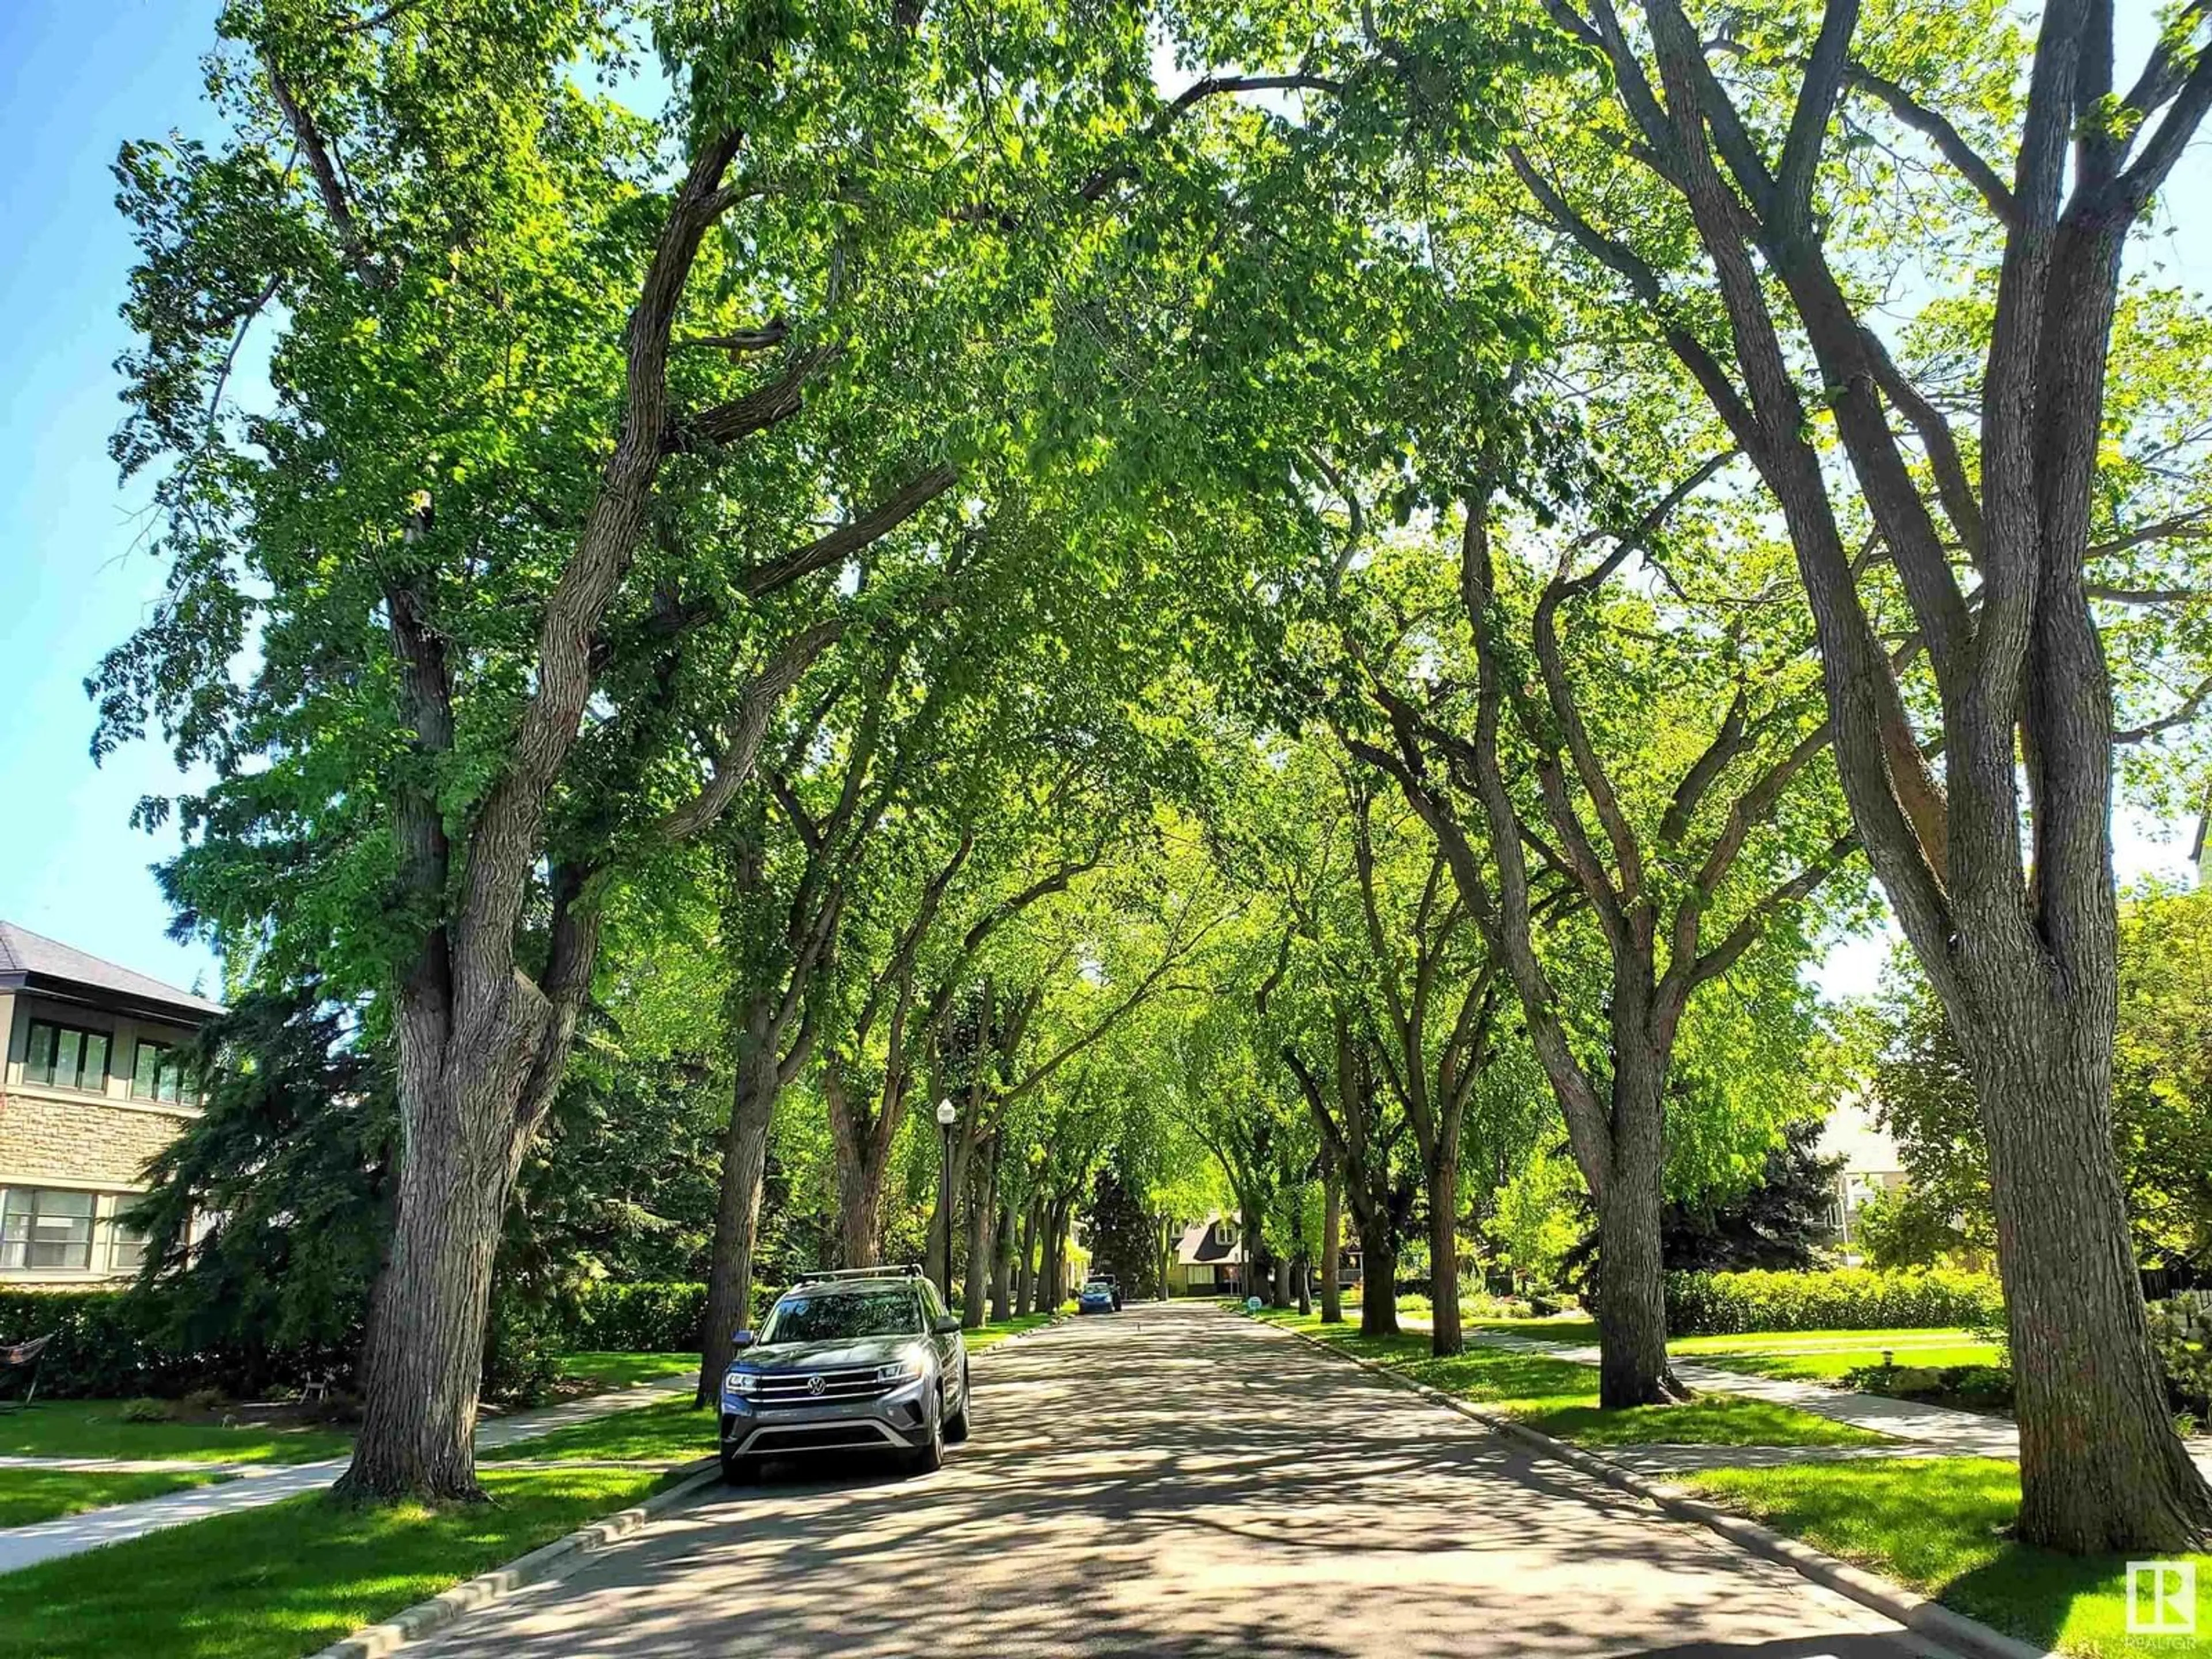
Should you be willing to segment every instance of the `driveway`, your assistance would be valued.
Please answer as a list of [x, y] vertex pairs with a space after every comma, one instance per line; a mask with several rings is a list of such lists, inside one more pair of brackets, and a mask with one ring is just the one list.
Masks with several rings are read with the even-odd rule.
[[953, 1656], [1141, 1655], [1650, 1655], [1678, 1659], [1894, 1659], [1939, 1651], [1860, 1607], [1556, 1464], [1534, 1460], [1486, 1431], [1298, 1341], [1204, 1306], [1132, 1304], [1125, 1314], [1075, 1321], [976, 1358], [976, 1437], [933, 1477], [908, 1480], [870, 1466], [775, 1476], [757, 1490], [714, 1488], [564, 1579], [522, 1592], [410, 1651], [454, 1659], [826, 1654]]

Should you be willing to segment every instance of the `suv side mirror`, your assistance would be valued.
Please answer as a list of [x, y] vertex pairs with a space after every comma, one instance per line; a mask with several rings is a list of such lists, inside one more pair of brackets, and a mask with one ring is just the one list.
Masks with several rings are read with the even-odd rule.
[[932, 1324], [933, 1331], [939, 1335], [957, 1333], [963, 1328], [961, 1316], [956, 1314], [947, 1313], [934, 1316]]
[[732, 1344], [733, 1351], [741, 1351], [755, 1345], [757, 1339], [754, 1332], [747, 1329], [741, 1329], [732, 1333]]

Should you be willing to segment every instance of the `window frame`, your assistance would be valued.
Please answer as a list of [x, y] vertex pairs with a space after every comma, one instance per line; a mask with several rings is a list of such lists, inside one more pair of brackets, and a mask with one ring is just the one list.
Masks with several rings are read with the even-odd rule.
[[[26, 1033], [22, 1060], [22, 1083], [26, 1086], [51, 1089], [75, 1094], [104, 1095], [112, 1073], [117, 1034], [114, 1030], [77, 1025], [31, 1013], [24, 1020]], [[64, 1034], [78, 1037], [76, 1081], [65, 1083], [54, 1081], [54, 1060], [58, 1053], [60, 1037]], [[54, 1035], [45, 1063], [46, 1075], [42, 1079], [33, 1074], [33, 1043], [41, 1030]], [[84, 1057], [93, 1040], [100, 1042], [102, 1058], [94, 1087], [85, 1085]]]
[[[188, 1086], [185, 1058], [186, 1044], [139, 1036], [134, 1042], [129, 1097], [132, 1101], [161, 1105], [190, 1105], [197, 1103], [198, 1091]], [[155, 1060], [152, 1092], [139, 1092], [140, 1056], [149, 1048], [163, 1058]], [[164, 1096], [161, 1091], [162, 1077], [169, 1075], [173, 1093]]]
[[[11, 1185], [0, 1191], [0, 1272], [25, 1275], [91, 1273], [100, 1218], [98, 1192], [81, 1188]], [[33, 1261], [32, 1253], [38, 1243], [37, 1229], [41, 1212], [39, 1199], [48, 1195], [82, 1198], [89, 1206], [82, 1216], [68, 1217], [72, 1223], [81, 1220], [83, 1225], [82, 1261], [56, 1263]], [[24, 1232], [20, 1238], [8, 1237], [6, 1224], [19, 1194], [30, 1200], [27, 1211], [15, 1210], [25, 1217]], [[9, 1259], [20, 1251], [20, 1260]]]

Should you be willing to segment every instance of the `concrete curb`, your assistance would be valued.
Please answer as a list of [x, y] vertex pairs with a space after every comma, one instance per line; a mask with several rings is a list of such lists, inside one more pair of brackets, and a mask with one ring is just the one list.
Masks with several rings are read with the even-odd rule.
[[[399, 1613], [388, 1620], [364, 1627], [309, 1656], [307, 1659], [377, 1659], [453, 1625], [464, 1616], [531, 1585], [567, 1575], [608, 1545], [634, 1533], [688, 1496], [720, 1480], [719, 1458], [711, 1455], [673, 1470], [683, 1478], [637, 1506], [612, 1514]], [[1057, 1314], [1047, 1322], [1003, 1339], [970, 1358], [971, 1364], [1027, 1337], [1054, 1328], [1069, 1316]], [[510, 1464], [499, 1467], [544, 1468], [611, 1467], [608, 1465], [562, 1461]]]
[[634, 1507], [618, 1511], [403, 1611], [386, 1621], [364, 1627], [314, 1653], [309, 1659], [377, 1659], [450, 1626], [463, 1617], [527, 1586], [562, 1577], [582, 1565], [600, 1549], [637, 1531], [653, 1519], [720, 1477], [717, 1460], [708, 1457], [674, 1472], [684, 1477]]
[[1972, 1659], [2063, 1659], [2040, 1647], [2019, 1640], [1905, 1588], [1741, 1516], [1721, 1510], [1672, 1486], [1645, 1480], [1584, 1449], [1564, 1443], [1510, 1419], [1483, 1411], [1470, 1403], [1298, 1332], [1255, 1319], [1254, 1323], [1291, 1337], [1478, 1423], [1548, 1458], [1566, 1463], [1613, 1487], [1650, 1502], [1672, 1516], [1699, 1523], [1750, 1552], [1778, 1563]]

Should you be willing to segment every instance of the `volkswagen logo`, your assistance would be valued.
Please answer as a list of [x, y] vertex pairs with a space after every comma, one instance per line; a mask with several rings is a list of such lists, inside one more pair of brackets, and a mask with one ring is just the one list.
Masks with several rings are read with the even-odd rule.
[[810, 1395], [817, 1396], [822, 1395], [825, 1389], [825, 1378], [819, 1374], [809, 1377], [806, 1389]]

